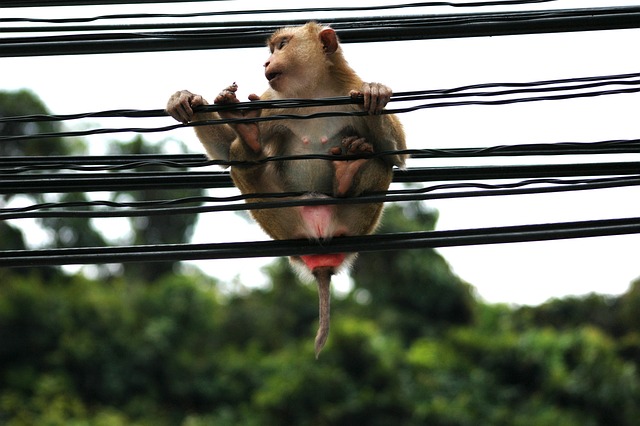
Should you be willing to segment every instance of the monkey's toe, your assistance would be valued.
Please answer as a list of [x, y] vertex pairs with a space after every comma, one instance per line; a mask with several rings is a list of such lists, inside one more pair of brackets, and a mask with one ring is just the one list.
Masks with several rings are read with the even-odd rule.
[[343, 147], [346, 154], [374, 153], [373, 145], [367, 142], [365, 138], [354, 136], [349, 137], [345, 137], [342, 142]]

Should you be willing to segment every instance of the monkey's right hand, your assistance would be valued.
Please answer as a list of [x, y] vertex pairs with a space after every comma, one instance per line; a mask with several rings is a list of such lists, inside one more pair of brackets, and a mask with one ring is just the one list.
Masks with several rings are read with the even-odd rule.
[[207, 105], [206, 101], [202, 96], [194, 94], [186, 90], [182, 90], [175, 93], [171, 96], [167, 104], [166, 109], [167, 113], [175, 119], [185, 124], [192, 120], [194, 115], [193, 108], [202, 105]]
[[393, 92], [388, 86], [380, 83], [370, 83], [364, 82], [360, 90], [353, 90], [349, 93], [352, 98], [356, 98], [362, 96], [364, 99], [363, 109], [373, 115], [379, 115], [390, 100]]

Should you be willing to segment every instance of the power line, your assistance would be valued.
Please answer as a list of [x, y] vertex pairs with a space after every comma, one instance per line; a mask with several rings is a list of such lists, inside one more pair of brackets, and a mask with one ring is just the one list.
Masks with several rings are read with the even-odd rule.
[[[313, 159], [335, 160], [344, 158], [340, 156], [324, 155], [276, 156], [266, 158], [256, 162], [209, 160], [202, 154], [137, 154], [135, 155], [74, 156], [20, 156], [0, 157], [0, 179], [5, 179], [10, 175], [45, 170], [110, 171], [140, 169], [151, 167], [178, 168], [178, 169], [215, 166], [247, 165], [275, 161], [291, 161]], [[358, 156], [364, 158], [372, 158], [380, 156], [408, 155], [415, 159], [454, 158], [504, 157], [521, 156], [549, 156], [640, 153], [640, 139], [629, 139], [594, 142], [574, 142], [540, 143], [468, 148], [432, 148], [399, 150]]]
[[[291, 199], [287, 197], [303, 195], [290, 193], [250, 194], [221, 197], [198, 196], [178, 199], [131, 202], [91, 201], [42, 203], [18, 208], [0, 208], [0, 220], [7, 220], [31, 218], [81, 218], [104, 218], [207, 213], [304, 206], [314, 205], [399, 202], [467, 198], [513, 195], [538, 194], [640, 186], [640, 174], [631, 176], [581, 179], [529, 179], [524, 181], [501, 184], [471, 183], [442, 184], [425, 187], [386, 191], [380, 194], [346, 198]], [[260, 202], [250, 201], [260, 197]]]
[[[491, 106], [533, 102], [573, 99], [622, 94], [640, 93], [640, 73], [631, 73], [618, 75], [542, 81], [527, 83], [498, 83], [480, 84], [450, 89], [430, 90], [402, 92], [392, 96], [391, 102], [414, 102], [423, 100], [436, 101], [395, 108], [385, 109], [384, 114], [396, 114], [412, 112], [424, 109], [478, 105]], [[359, 116], [368, 114], [360, 110], [327, 111], [311, 114], [288, 114], [282, 113], [254, 118], [221, 119], [175, 124], [158, 127], [105, 128], [43, 133], [37, 134], [0, 136], [0, 141], [16, 141], [60, 137], [72, 137], [116, 133], [151, 133], [168, 131], [187, 126], [191, 127], [198, 126], [294, 119], [309, 119], [342, 116]], [[314, 106], [325, 106], [361, 103], [363, 99], [355, 99], [347, 96], [322, 99], [300, 99], [244, 102], [220, 105], [209, 105], [198, 108], [197, 111], [206, 112], [228, 110], [241, 110], [267, 108], [286, 111], [287, 108], [302, 108]], [[36, 115], [0, 118], [0, 123], [7, 122], [58, 121], [92, 117], [115, 117], [138, 118], [158, 117], [167, 115], [164, 110], [142, 110], [123, 109], [107, 111], [62, 115]], [[607, 86], [621, 86], [603, 90], [593, 90]], [[513, 95], [532, 94], [536, 96], [513, 97]], [[478, 91], [478, 89], [505, 89], [505, 90]], [[484, 98], [498, 98], [490, 100], [481, 100]], [[559, 94], [547, 94], [555, 92]]]
[[35, 250], [18, 250], [0, 251], [0, 267], [13, 267], [134, 262], [173, 261], [259, 257], [272, 257], [311, 254], [316, 253], [321, 254], [345, 252], [362, 252], [493, 244], [541, 241], [575, 238], [599, 237], [640, 233], [640, 218], [626, 218], [571, 222], [471, 229], [448, 231], [431, 231], [391, 234], [383, 234], [352, 237], [336, 237], [329, 241], [316, 242], [308, 240], [289, 240], [204, 244], [188, 244], [106, 247], [66, 248]]
[[[222, 1], [220, 0], [96, 0], [32, 0], [20, 0], [16, 1], [8, 0], [3, 0], [0, 8], [23, 7], [40, 7], [63, 6], [88, 6], [101, 5], [124, 4], [168, 3], [194, 3], [206, 1]], [[397, 7], [411, 7], [440, 6], [463, 7], [497, 6], [508, 5], [518, 5], [553, 2], [559, 0], [498, 0], [494, 1], [452, 2], [437, 1], [435, 2], [428, 2], [408, 3], [394, 6]], [[386, 6], [372, 7], [365, 8], [349, 8], [347, 9], [365, 10], [370, 9], [375, 10], [379, 10], [387, 8]], [[316, 9], [342, 10], [346, 8], [317, 8]], [[291, 9], [296, 10], [307, 11], [311, 8], [304, 8], [302, 9]], [[250, 13], [264, 13], [264, 11], [253, 11]], [[241, 11], [235, 11], [232, 13], [237, 13]]]
[[[640, 6], [594, 8], [538, 11], [406, 16], [390, 18], [384, 17], [336, 18], [323, 19], [324, 23], [332, 25], [339, 33], [342, 43], [413, 40], [565, 32], [639, 28], [640, 24]], [[13, 37], [0, 40], [0, 57], [88, 54], [212, 49], [259, 47], [273, 31], [283, 26], [304, 24], [306, 19], [265, 21], [261, 20], [219, 24], [175, 24], [189, 29], [170, 31], [131, 32], [126, 27], [116, 28], [103, 32], [34, 37]]]
[[[145, 172], [95, 173], [73, 173], [41, 174], [7, 175], [0, 181], [0, 194], [62, 192], [128, 191], [157, 188], [170, 189], [187, 189], [226, 188], [234, 186], [228, 172], [216, 171], [201, 172], [185, 171], [151, 171]], [[637, 174], [640, 169], [640, 162], [609, 162], [581, 164], [514, 165], [498, 166], [422, 167], [394, 171], [394, 182], [407, 183], [445, 181], [569, 177], [584, 176], [628, 176]]]
[[[135, 13], [104, 15], [89, 17], [59, 18], [0, 18], [0, 23], [45, 23], [54, 24], [85, 23], [103, 20], [146, 19], [163, 18], [172, 20], [178, 19], [226, 16], [284, 14], [297, 13], [336, 12], [351, 12], [384, 11], [402, 9], [446, 6], [456, 8], [466, 8], [496, 6], [507, 6], [546, 3], [554, 2], [559, 0], [498, 0], [494, 1], [454, 2], [437, 1], [393, 4], [360, 6], [307, 7], [297, 8], [279, 8], [244, 10], [231, 10], [184, 13]], [[54, 26], [45, 28], [38, 28], [37, 31], [58, 31]], [[23, 28], [19, 31], [34, 31], [30, 28]], [[96, 27], [87, 27], [81, 30], [92, 29]], [[64, 27], [65, 31], [70, 31], [69, 27]], [[142, 27], [134, 26], [135, 30]]]
[[[582, 90], [614, 85], [631, 86], [640, 85], [640, 73], [628, 73], [614, 75], [579, 77], [528, 82], [515, 82], [481, 83], [451, 88], [409, 91], [394, 93], [390, 101], [396, 102], [474, 97], [493, 97], [513, 95], [528, 93], [541, 93]], [[196, 112], [213, 112], [241, 110], [302, 108], [310, 107], [363, 104], [363, 97], [338, 96], [329, 98], [311, 99], [286, 99], [266, 100], [225, 104], [214, 104], [197, 107]], [[142, 118], [163, 117], [168, 115], [164, 109], [139, 110], [135, 109], [119, 109], [115, 110], [69, 114], [61, 115], [41, 114], [7, 117], [0, 117], [0, 123], [7, 122], [66, 121], [87, 118], [113, 118], [117, 117], [132, 118]], [[485, 89], [495, 89], [490, 92]]]

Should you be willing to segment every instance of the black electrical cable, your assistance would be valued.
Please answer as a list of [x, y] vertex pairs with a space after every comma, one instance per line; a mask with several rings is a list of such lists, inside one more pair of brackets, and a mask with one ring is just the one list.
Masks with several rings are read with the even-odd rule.
[[[6, 175], [0, 182], [0, 194], [63, 192], [125, 191], [148, 189], [189, 189], [226, 188], [234, 186], [227, 172], [214, 171], [206, 172], [178, 171], [151, 171], [145, 172], [96, 173], [71, 173]], [[588, 176], [628, 176], [637, 174], [640, 170], [640, 162], [607, 162], [580, 164], [513, 165], [499, 166], [431, 167], [416, 167], [406, 170], [394, 170], [394, 182], [406, 183], [448, 181], [573, 177]]]
[[[497, 1], [453, 2], [438, 1], [392, 4], [373, 6], [345, 6], [323, 7], [286, 8], [278, 9], [232, 10], [185, 13], [139, 13], [104, 15], [91, 17], [67, 18], [0, 18], [0, 23], [40, 23], [61, 24], [94, 22], [100, 20], [149, 19], [159, 18], [178, 19], [223, 16], [256, 15], [261, 15], [287, 13], [343, 12], [354, 12], [377, 11], [404, 9], [420, 7], [440, 7], [444, 6], [458, 8], [484, 7], [491, 6], [507, 6], [554, 2], [559, 0], [495, 0]], [[51, 28], [50, 31], [59, 31], [59, 29]]]
[[[137, 155], [75, 156], [20, 156], [0, 157], [0, 180], [15, 174], [46, 170], [109, 171], [140, 169], [150, 167], [176, 168], [178, 169], [217, 166], [251, 165], [275, 161], [291, 161], [311, 159], [331, 160], [353, 158], [353, 156], [314, 155], [280, 156], [268, 157], [256, 162], [209, 160], [202, 154], [156, 154], [148, 155], [141, 154]], [[371, 158], [398, 155], [408, 155], [413, 159], [469, 158], [515, 156], [547, 156], [640, 153], [640, 139], [629, 139], [594, 142], [571, 142], [504, 145], [489, 147], [467, 148], [433, 148], [398, 150], [357, 156], [364, 158]]]
[[2, 0], [0, 8], [25, 7], [41, 7], [64, 6], [84, 6], [103, 5], [126, 4], [166, 3], [190, 3], [212, 1], [227, 1], [225, 0]]
[[[514, 183], [498, 184], [465, 183], [436, 185], [428, 187], [397, 190], [390, 190], [378, 195], [367, 195], [345, 199], [324, 198], [297, 200], [286, 199], [290, 194], [250, 194], [225, 197], [187, 197], [179, 199], [129, 202], [98, 201], [76, 202], [43, 203], [17, 208], [0, 208], [0, 220], [7, 220], [31, 218], [98, 218], [133, 217], [163, 215], [193, 214], [316, 205], [419, 201], [513, 195], [540, 194], [640, 186], [640, 175], [625, 177], [613, 177], [593, 179], [532, 179]], [[258, 197], [264, 200], [259, 202], [249, 201]], [[217, 205], [201, 205], [204, 203], [216, 203]], [[196, 204], [188, 207], [181, 207], [186, 204]], [[469, 188], [481, 189], [460, 191]], [[238, 203], [244, 199], [248, 202]]]
[[446, 231], [431, 231], [395, 234], [384, 234], [353, 237], [336, 237], [329, 241], [290, 240], [245, 242], [206, 244], [185, 244], [109, 247], [66, 248], [33, 250], [20, 250], [0, 251], [0, 267], [19, 267], [57, 265], [193, 260], [288, 256], [293, 255], [380, 251], [461, 246], [557, 240], [562, 239], [626, 235], [640, 233], [640, 218], [625, 218], [546, 224], [526, 225]]
[[[0, 137], [0, 141], [14, 141], [60, 137], [74, 137], [100, 134], [133, 132], [138, 133], [148, 133], [168, 131], [183, 127], [193, 127], [197, 126], [270, 121], [292, 119], [310, 119], [343, 116], [358, 116], [367, 115], [366, 111], [329, 111], [310, 114], [276, 114], [264, 117], [210, 120], [148, 128], [103, 128], [74, 131], [54, 132], [26, 135], [4, 136]], [[488, 101], [480, 100], [427, 103], [401, 108], [391, 108], [382, 112], [386, 114], [395, 114], [412, 112], [425, 109], [460, 106], [483, 105], [491, 106], [544, 101], [562, 100], [595, 97], [609, 95], [639, 93], [640, 87], [619, 89], [603, 90], [530, 97], [501, 99]], [[604, 85], [640, 86], [640, 80], [630, 80], [622, 81], [617, 79], [610, 82], [589, 83], [565, 88], [552, 87], [544, 88], [514, 90], [498, 92], [478, 92], [467, 95], [474, 97], [491, 97], [517, 93], [529, 93], [533, 91], [545, 92], [570, 90], [576, 87], [581, 89]], [[320, 99], [306, 100], [286, 100], [276, 108], [285, 108], [293, 105], [297, 107], [315, 104], [351, 103], [356, 101], [349, 97], [341, 97], [325, 100]], [[200, 110], [207, 111], [226, 109], [252, 109], [273, 107], [274, 103], [270, 101], [257, 101], [253, 102], [245, 102], [229, 105], [217, 105], [204, 107]], [[30, 116], [5, 118], [0, 121], [23, 121], [47, 119], [66, 119], [80, 116], [76, 114], [65, 116]], [[423, 96], [434, 96], [432, 95], [417, 95], [413, 92], [405, 93], [392, 97], [393, 101], [406, 99], [415, 100]], [[163, 110], [151, 110], [146, 113], [167, 115]], [[449, 98], [452, 94], [440, 94], [441, 98]], [[86, 113], [80, 115], [95, 114], [100, 113]], [[435, 91], [422, 91], [430, 93]]]
[[[540, 93], [588, 89], [612, 85], [640, 85], [640, 80], [632, 80], [640, 78], [640, 73], [627, 73], [614, 75], [579, 77], [528, 82], [511, 82], [483, 83], [444, 89], [434, 89], [398, 92], [392, 95], [390, 102], [444, 99], [455, 97], [489, 97], [528, 93]], [[339, 96], [335, 97], [314, 99], [283, 99], [264, 101], [241, 102], [230, 104], [215, 104], [197, 107], [196, 112], [214, 112], [243, 110], [300, 108], [357, 104], [363, 104], [363, 97]], [[0, 117], [0, 122], [20, 122], [63, 121], [87, 118], [143, 118], [164, 117], [168, 115], [164, 109], [139, 110], [134, 109], [112, 110], [60, 115], [44, 114], [37, 114], [20, 116]], [[512, 90], [501, 90], [489, 92], [473, 92], [478, 89], [498, 89], [508, 87]]]
[[[565, 32], [640, 28], [640, 6], [516, 12], [509, 12], [391, 17], [324, 18], [324, 23], [332, 25], [338, 32], [343, 43], [410, 40]], [[225, 23], [225, 27], [210, 28], [180, 31], [123, 32], [114, 29], [100, 33], [82, 33], [66, 35], [35, 37], [15, 37], [0, 39], [0, 57], [112, 53], [237, 48], [264, 46], [264, 41], [274, 30], [283, 26], [304, 24], [306, 19], [271, 21], [253, 21]]]

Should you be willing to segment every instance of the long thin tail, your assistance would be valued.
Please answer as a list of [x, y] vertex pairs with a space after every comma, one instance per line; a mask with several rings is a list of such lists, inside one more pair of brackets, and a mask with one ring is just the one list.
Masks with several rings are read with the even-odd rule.
[[330, 325], [330, 291], [331, 277], [335, 270], [331, 267], [318, 267], [313, 270], [313, 273], [317, 281], [319, 296], [319, 326], [315, 341], [315, 354], [317, 359], [328, 338]]

